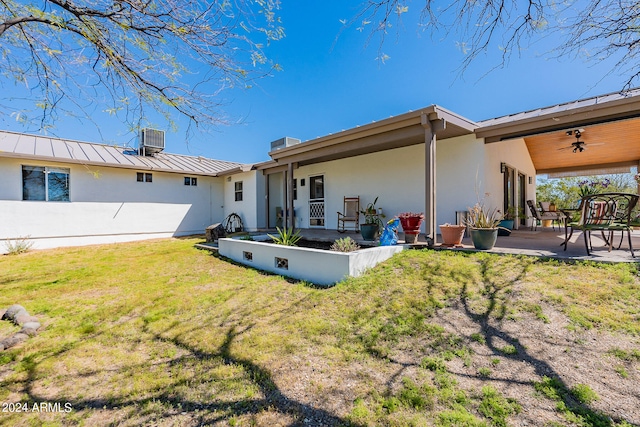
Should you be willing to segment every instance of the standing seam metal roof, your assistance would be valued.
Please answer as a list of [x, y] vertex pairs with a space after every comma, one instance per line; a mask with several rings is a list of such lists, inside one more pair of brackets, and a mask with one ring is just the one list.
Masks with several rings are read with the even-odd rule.
[[589, 98], [578, 100], [556, 105], [513, 114], [485, 120], [477, 122], [480, 129], [496, 125], [511, 123], [538, 117], [546, 116], [552, 114], [570, 113], [571, 111], [586, 107], [594, 107], [609, 103], [613, 103], [640, 96], [640, 89], [636, 88], [623, 92], [619, 92], [596, 96]]
[[0, 157], [6, 157], [30, 159], [122, 168], [205, 175], [215, 175], [244, 165], [240, 163], [210, 159], [199, 156], [192, 156], [164, 153], [158, 153], [153, 156], [144, 156], [138, 155], [135, 149], [111, 145], [84, 142], [10, 132], [0, 131]]

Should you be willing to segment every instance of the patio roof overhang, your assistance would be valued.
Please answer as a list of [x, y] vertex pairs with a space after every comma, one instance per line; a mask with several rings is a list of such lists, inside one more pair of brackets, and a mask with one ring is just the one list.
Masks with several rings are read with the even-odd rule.
[[[602, 169], [623, 166], [637, 166], [640, 161], [640, 90], [636, 89], [623, 94], [618, 93], [601, 96], [480, 122], [475, 134], [489, 143], [518, 139], [524, 139], [535, 168], [539, 174], [585, 170]], [[584, 129], [580, 139], [586, 143], [584, 152], [573, 152], [570, 144], [576, 140], [575, 136], [567, 135], [567, 130]]]
[[437, 133], [438, 140], [465, 135], [472, 134], [477, 124], [436, 105], [432, 105], [423, 109], [411, 112], [304, 142], [293, 146], [272, 151], [268, 154], [278, 165], [295, 163], [299, 166], [346, 158], [408, 146], [425, 143], [425, 133], [424, 120], [439, 121], [445, 126]]

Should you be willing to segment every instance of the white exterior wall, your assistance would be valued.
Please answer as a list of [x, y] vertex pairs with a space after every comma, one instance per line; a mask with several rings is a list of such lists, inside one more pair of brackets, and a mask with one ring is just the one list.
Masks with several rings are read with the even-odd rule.
[[[205, 228], [212, 223], [223, 219], [222, 180], [218, 178], [198, 176], [198, 186], [184, 186], [184, 177], [196, 175], [153, 172], [153, 183], [136, 182], [136, 170], [104, 167], [98, 167], [23, 159], [0, 158], [0, 240], [30, 236], [35, 248], [40, 248], [117, 242], [203, 233]], [[22, 165], [59, 167], [70, 168], [70, 202], [22, 201]], [[0, 251], [6, 251], [3, 245]]]
[[[526, 183], [526, 196], [525, 200], [535, 200], [536, 192], [535, 179], [536, 175], [536, 171], [523, 138], [517, 140], [505, 141], [487, 144], [485, 146], [485, 175], [486, 188], [490, 189], [487, 201], [490, 206], [495, 207], [502, 208], [503, 204], [503, 175], [500, 171], [500, 163], [503, 162], [516, 170], [516, 178], [518, 172], [527, 176]], [[529, 216], [526, 205], [522, 207], [526, 215]], [[530, 185], [528, 177], [532, 177]], [[520, 199], [516, 195], [516, 200]]]
[[[260, 171], [250, 171], [231, 175], [224, 178], [224, 218], [233, 213], [237, 214], [241, 217], [245, 231], [255, 231], [259, 228], [266, 228], [265, 187], [265, 178]], [[235, 201], [235, 183], [240, 181], [243, 183], [243, 201]]]
[[482, 140], [477, 140], [473, 134], [460, 137], [437, 141], [436, 154], [436, 191], [437, 197], [436, 204], [437, 210], [436, 215], [437, 225], [448, 223], [456, 224], [456, 211], [466, 211], [477, 202], [478, 197], [482, 197], [487, 187], [484, 179], [485, 171], [485, 165], [484, 158], [486, 154], [485, 145]]
[[[378, 197], [377, 207], [382, 207], [387, 219], [406, 211], [425, 212], [425, 146], [423, 144], [301, 167], [293, 172], [298, 182], [298, 198], [296, 202], [296, 227], [308, 228], [309, 177], [324, 174], [325, 186], [325, 229], [337, 229], [337, 212], [343, 210], [343, 196], [360, 196], [361, 208]], [[436, 183], [437, 187], [437, 224], [456, 223], [456, 211], [466, 211], [478, 201], [484, 201], [487, 206], [501, 208], [503, 204], [503, 176], [500, 170], [500, 163], [504, 162], [527, 176], [533, 177], [532, 184], [527, 184], [527, 199], [535, 198], [535, 169], [523, 140], [501, 142], [488, 144], [472, 135], [437, 141]], [[302, 178], [307, 182], [305, 187], [299, 186]]]
[[[343, 197], [348, 196], [360, 196], [361, 209], [378, 197], [377, 207], [381, 207], [387, 220], [402, 212], [423, 212], [425, 207], [424, 145], [413, 146], [300, 167], [294, 171], [294, 178], [298, 179], [298, 197], [295, 202], [296, 214], [296, 226], [300, 228], [309, 228], [309, 185], [311, 176], [324, 175], [325, 191], [325, 229], [337, 229], [337, 211], [343, 212]], [[306, 185], [301, 187], [301, 179], [305, 179]]]

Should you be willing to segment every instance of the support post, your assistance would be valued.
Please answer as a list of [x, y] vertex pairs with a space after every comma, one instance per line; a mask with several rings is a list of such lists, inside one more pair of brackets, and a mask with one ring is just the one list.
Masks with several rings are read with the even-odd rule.
[[285, 211], [285, 223], [288, 228], [293, 229], [295, 228], [294, 210], [293, 187], [293, 169], [294, 171], [293, 163], [289, 163], [287, 167], [287, 208]]
[[444, 119], [437, 118], [437, 112], [430, 114], [423, 114], [421, 118], [421, 123], [425, 131], [425, 232], [428, 244], [433, 246], [437, 241], [437, 233], [436, 202], [437, 198], [436, 183], [436, 135], [437, 131], [445, 129], [446, 123]]

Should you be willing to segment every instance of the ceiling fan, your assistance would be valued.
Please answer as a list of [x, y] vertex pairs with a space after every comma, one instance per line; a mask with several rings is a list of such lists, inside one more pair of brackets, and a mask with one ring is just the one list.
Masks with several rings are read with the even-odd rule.
[[[560, 150], [571, 149], [574, 153], [583, 152], [587, 147], [586, 141], [581, 141], [580, 139], [582, 135], [585, 131], [584, 129], [577, 129], [573, 130], [566, 131], [566, 136], [572, 136], [572, 135], [576, 137], [576, 141], [572, 142], [570, 146], [566, 147], [560, 148]], [[603, 145], [603, 143], [590, 143], [589, 146]]]

